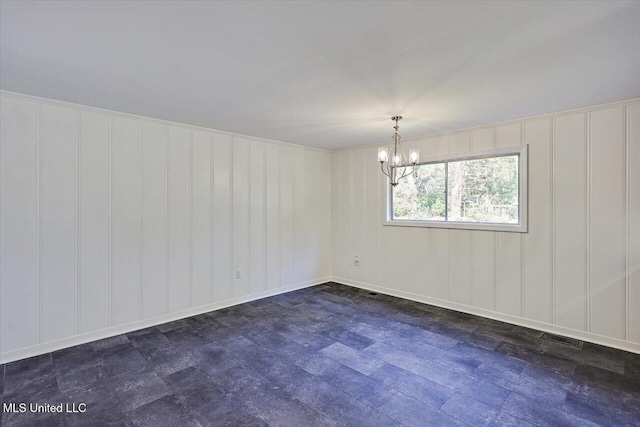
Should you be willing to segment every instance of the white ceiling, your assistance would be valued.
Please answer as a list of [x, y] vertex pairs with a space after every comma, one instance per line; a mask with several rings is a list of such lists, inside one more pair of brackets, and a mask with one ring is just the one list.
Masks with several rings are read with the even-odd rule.
[[151, 2], [1, 1], [0, 85], [2, 89], [130, 113], [311, 146], [333, 148], [387, 141], [392, 133], [391, 114], [405, 115], [400, 131], [404, 138], [640, 96], [640, 1], [624, 2], [202, 2], [180, 1]]

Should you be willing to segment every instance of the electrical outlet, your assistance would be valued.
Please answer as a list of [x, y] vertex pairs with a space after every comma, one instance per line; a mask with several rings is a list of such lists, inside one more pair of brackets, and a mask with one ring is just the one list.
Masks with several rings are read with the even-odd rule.
[[236, 271], [236, 279], [241, 279], [241, 271], [242, 270], [238, 269]]
[[354, 256], [354, 258], [353, 262], [355, 266], [359, 266], [360, 265], [360, 261], [358, 256], [356, 256], [358, 255]]

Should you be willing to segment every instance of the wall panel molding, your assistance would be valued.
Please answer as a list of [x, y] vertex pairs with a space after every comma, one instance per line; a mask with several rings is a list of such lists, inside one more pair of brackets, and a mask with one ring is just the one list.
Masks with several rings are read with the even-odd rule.
[[[383, 227], [380, 220], [385, 185], [375, 165], [374, 145], [327, 151], [16, 94], [3, 91], [0, 151], [0, 284], [2, 327], [0, 361], [9, 361], [325, 281], [333, 275], [339, 282], [634, 351], [640, 346], [640, 125], [640, 98], [407, 140], [426, 153], [448, 154], [469, 145], [474, 151], [501, 145], [530, 144], [529, 233], [511, 238], [503, 233]], [[51, 330], [51, 320], [63, 308], [60, 330]], [[360, 256], [360, 266], [353, 266], [353, 256]], [[237, 268], [242, 269], [242, 279], [234, 279]], [[147, 139], [147, 128], [157, 133]]]
[[585, 269], [584, 295], [586, 296], [585, 313], [584, 317], [585, 325], [584, 330], [591, 332], [591, 320], [590, 316], [591, 310], [591, 291], [590, 287], [591, 275], [591, 207], [592, 191], [591, 170], [592, 166], [591, 161], [591, 111], [585, 112], [585, 162], [584, 173], [585, 171], [584, 186], [585, 201], [584, 205], [585, 227], [584, 233], [585, 243], [585, 259], [584, 263]]
[[640, 342], [640, 213], [640, 167], [640, 103], [627, 106], [627, 132], [628, 156], [627, 160], [628, 168], [627, 178], [628, 186], [628, 209], [627, 214], [628, 222], [627, 237], [628, 241], [627, 248], [627, 257], [628, 261], [626, 269], [627, 287], [626, 311], [627, 317], [627, 340], [633, 342]]
[[[0, 352], [8, 351], [11, 344], [18, 346], [36, 345], [40, 339], [40, 310], [38, 310], [40, 299], [40, 229], [39, 198], [40, 178], [37, 166], [39, 162], [39, 106], [20, 100], [12, 100], [0, 104], [2, 120], [0, 128], [0, 326]], [[9, 283], [20, 283], [19, 287], [13, 292], [5, 285]]]
[[[315, 233], [315, 229], [331, 230], [330, 181], [325, 179], [307, 179], [310, 170], [330, 169], [331, 155], [326, 151], [52, 101], [1, 92], [2, 124], [0, 183], [2, 190], [0, 220], [0, 286], [2, 326], [0, 333], [0, 363], [44, 352], [326, 281], [331, 269], [319, 252], [330, 252], [331, 233]], [[276, 258], [276, 269], [269, 268], [270, 284], [266, 283], [267, 266]], [[324, 195], [321, 203], [306, 194]], [[242, 279], [235, 279], [235, 270], [240, 268]], [[298, 159], [305, 163], [294, 167]]]
[[625, 180], [624, 185], [624, 210], [625, 214], [624, 233], [625, 254], [623, 270], [624, 269], [623, 281], [624, 291], [623, 301], [624, 315], [624, 340], [630, 340], [630, 320], [629, 305], [630, 297], [629, 286], [631, 274], [630, 264], [631, 254], [631, 195], [630, 191], [632, 170], [631, 172], [630, 147], [630, 106], [624, 105], [624, 175]]
[[[355, 189], [366, 188], [375, 178], [363, 174], [367, 161], [376, 162], [370, 145], [332, 151], [334, 227], [333, 275], [345, 283], [357, 286], [372, 286], [425, 302], [438, 304], [552, 331], [562, 331], [588, 340], [633, 350], [640, 342], [640, 278], [639, 232], [640, 204], [636, 182], [640, 182], [640, 98], [418, 138], [408, 139], [426, 155], [452, 154], [459, 151], [459, 141], [470, 141], [473, 151], [502, 146], [529, 144], [529, 232], [525, 234], [456, 230], [440, 233], [435, 229], [413, 230], [367, 223], [351, 213], [382, 211], [384, 200], [362, 202]], [[356, 269], [350, 263], [354, 250], [362, 245], [361, 236], [382, 235], [383, 254], [365, 250]], [[472, 278], [465, 280], [468, 263]], [[421, 260], [426, 266], [423, 272], [418, 266]], [[470, 300], [465, 296], [471, 284]], [[379, 270], [380, 280], [372, 280]], [[365, 159], [353, 163], [352, 158]]]

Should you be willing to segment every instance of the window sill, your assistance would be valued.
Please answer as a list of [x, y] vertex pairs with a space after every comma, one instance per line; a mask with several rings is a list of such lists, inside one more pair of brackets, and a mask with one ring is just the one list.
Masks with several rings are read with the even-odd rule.
[[386, 226], [415, 227], [428, 228], [453, 229], [484, 231], [513, 232], [527, 233], [527, 228], [526, 224], [506, 224], [484, 223], [451, 222], [408, 220], [387, 220], [382, 222], [385, 227]]

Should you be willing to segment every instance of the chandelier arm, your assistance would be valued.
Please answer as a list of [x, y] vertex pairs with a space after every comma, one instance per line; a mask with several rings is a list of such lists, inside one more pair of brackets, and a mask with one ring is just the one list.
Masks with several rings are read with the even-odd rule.
[[401, 179], [412, 174], [414, 171], [414, 167], [412, 167], [411, 171], [408, 173], [406, 173], [406, 172], [408, 168], [409, 167], [405, 166], [402, 174], [400, 178], [397, 179]]
[[385, 175], [390, 178], [391, 178], [391, 175], [384, 170], [384, 166], [382, 162], [381, 163], [381, 170], [383, 173]]

